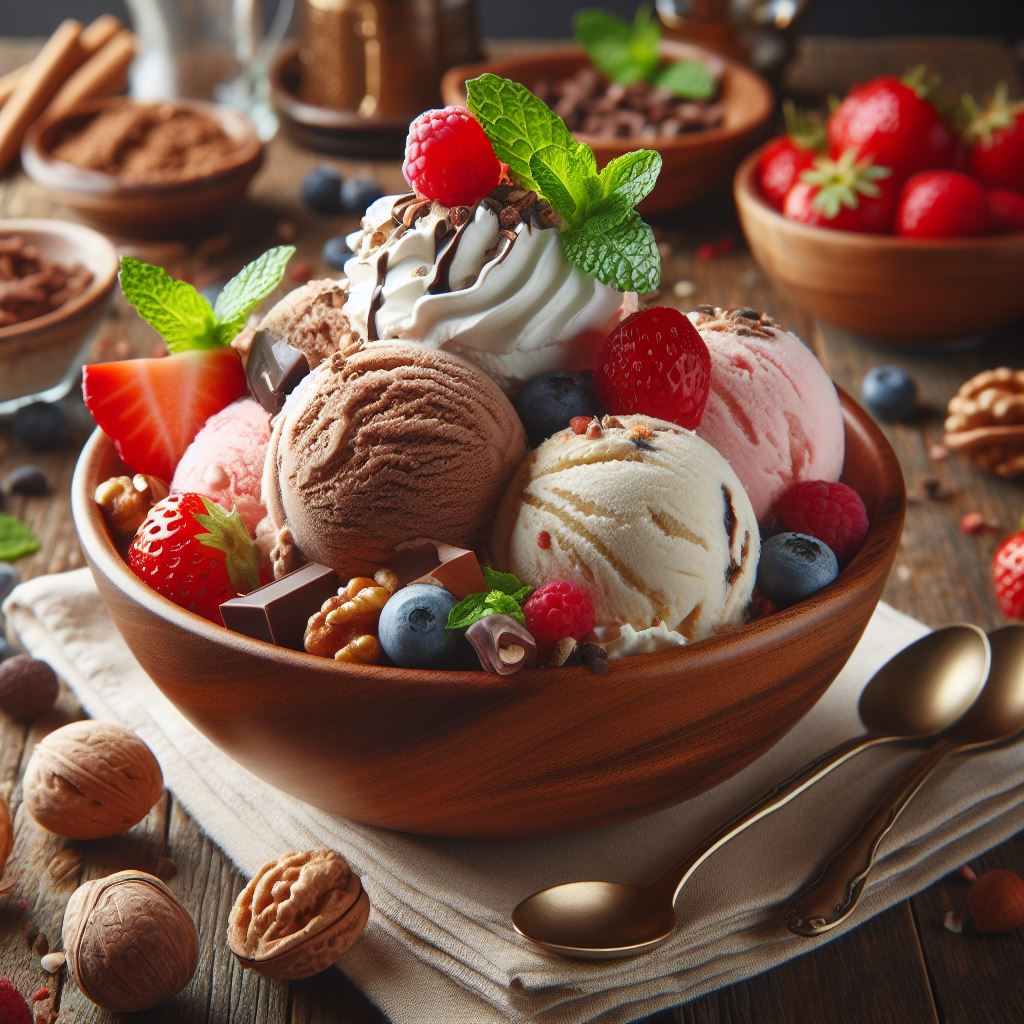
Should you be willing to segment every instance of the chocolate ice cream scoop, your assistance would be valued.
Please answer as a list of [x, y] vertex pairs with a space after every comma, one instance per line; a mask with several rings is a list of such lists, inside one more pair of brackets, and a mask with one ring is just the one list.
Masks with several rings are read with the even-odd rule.
[[407, 343], [380, 343], [349, 355], [337, 353], [299, 385], [276, 420], [262, 484], [275, 544], [271, 559], [278, 575], [306, 559], [333, 567], [343, 579], [372, 573], [386, 564], [399, 545], [423, 537], [464, 548], [475, 548], [489, 530], [496, 504], [525, 453], [525, 435], [514, 409], [494, 382], [471, 364], [454, 355]]

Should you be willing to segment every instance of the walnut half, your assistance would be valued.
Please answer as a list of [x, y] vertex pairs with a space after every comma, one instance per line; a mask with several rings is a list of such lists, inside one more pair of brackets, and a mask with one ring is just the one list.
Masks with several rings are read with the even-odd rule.
[[967, 380], [949, 402], [945, 428], [944, 444], [950, 449], [959, 452], [983, 469], [1003, 477], [1010, 477], [1024, 474], [1024, 371], [1005, 367], [983, 371]]
[[304, 645], [309, 653], [341, 661], [363, 664], [375, 664], [380, 660], [381, 650], [376, 633], [380, 613], [392, 594], [392, 589], [368, 577], [354, 577], [337, 594], [327, 599], [320, 610], [310, 618], [305, 632]]
[[112, 477], [99, 484], [93, 498], [100, 507], [109, 528], [118, 537], [132, 538], [154, 504], [168, 495], [168, 486], [162, 479], [137, 473], [134, 477], [118, 476]]
[[228, 945], [243, 966], [273, 978], [291, 980], [309, 977], [331, 966], [360, 937], [368, 919], [370, 904], [359, 878], [341, 855], [329, 850], [289, 852], [263, 866], [236, 899], [229, 918]]

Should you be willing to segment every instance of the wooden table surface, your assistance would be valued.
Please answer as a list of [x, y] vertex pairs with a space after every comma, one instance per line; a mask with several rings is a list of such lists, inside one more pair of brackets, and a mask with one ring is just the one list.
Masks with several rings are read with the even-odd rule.
[[[897, 607], [934, 625], [965, 618], [990, 629], [1002, 621], [989, 584], [988, 564], [999, 537], [1015, 529], [1024, 507], [1024, 485], [991, 479], [954, 458], [936, 464], [928, 452], [941, 435], [942, 409], [961, 381], [984, 366], [1024, 365], [1020, 326], [972, 347], [924, 355], [875, 348], [836, 329], [814, 324], [775, 295], [746, 252], [727, 196], [655, 227], [665, 255], [663, 301], [690, 308], [699, 303], [762, 307], [811, 342], [838, 382], [856, 395], [864, 372], [873, 365], [895, 361], [914, 374], [922, 397], [923, 411], [913, 422], [885, 428], [902, 462], [912, 500], [900, 553], [884, 598]], [[71, 843], [46, 835], [21, 808], [20, 778], [33, 745], [46, 730], [82, 713], [65, 692], [55, 715], [28, 728], [0, 717], [0, 793], [9, 797], [16, 820], [16, 843], [0, 899], [0, 975], [12, 978], [24, 993], [48, 985], [49, 995], [34, 1005], [44, 1020], [106, 1023], [122, 1019], [94, 1008], [71, 983], [43, 974], [38, 956], [59, 945], [61, 916], [68, 896], [81, 881], [130, 866], [164, 874], [199, 924], [203, 952], [192, 984], [170, 1004], [132, 1019], [150, 1022], [293, 1024], [380, 1022], [384, 1019], [338, 971], [289, 986], [240, 971], [223, 942], [228, 909], [245, 881], [168, 795], [128, 837], [93, 843]], [[653, 1018], [652, 1022], [895, 1022], [1011, 1022], [1024, 1017], [1024, 930], [999, 937], [949, 933], [942, 925], [947, 909], [965, 910], [966, 884], [954, 875], [811, 955]], [[132, 247], [128, 250], [206, 283], [232, 271], [292, 226], [298, 231], [298, 255], [318, 275], [329, 273], [318, 257], [323, 239], [354, 228], [355, 220], [317, 219], [302, 208], [298, 193], [303, 172], [324, 159], [275, 139], [250, 201], [227, 235], [191, 251], [175, 245]], [[1001, 78], [1020, 84], [1014, 59], [1001, 42], [986, 40], [806, 41], [788, 77], [788, 90], [807, 103], [865, 78], [925, 61], [957, 86], [982, 91]], [[41, 458], [23, 449], [5, 426], [0, 431], [0, 479], [24, 461], [44, 464], [54, 477], [52, 497], [11, 499], [7, 510], [29, 522], [44, 541], [40, 553], [17, 563], [24, 577], [83, 565], [69, 514], [68, 489], [77, 447]], [[120, 301], [98, 345], [102, 358], [152, 352], [158, 340]], [[63, 216], [29, 180], [16, 173], [0, 180], [0, 216]], [[1024, 838], [1018, 836], [982, 857], [974, 868], [1010, 867], [1024, 872]], [[339, 163], [343, 172], [373, 176], [387, 189], [399, 188], [397, 164]], [[708, 263], [694, 259], [695, 245], [726, 235], [737, 241], [733, 253]], [[983, 537], [961, 535], [957, 523], [967, 511], [978, 511], [1001, 530]], [[32, 44], [0, 41], [0, 73], [24, 61]], [[920, 478], [934, 474], [954, 493], [946, 503], [923, 498]], [[87, 435], [88, 421], [71, 401], [78, 443]], [[433, 1021], [426, 1012], [400, 1024]]]

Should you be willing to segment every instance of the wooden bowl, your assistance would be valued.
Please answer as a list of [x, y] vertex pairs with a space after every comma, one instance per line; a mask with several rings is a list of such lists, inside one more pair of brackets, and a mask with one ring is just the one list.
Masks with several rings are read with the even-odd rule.
[[[599, 169], [615, 157], [638, 148], [654, 148], [662, 155], [663, 167], [655, 189], [639, 208], [647, 215], [672, 211], [695, 203], [722, 186], [744, 154], [763, 136], [774, 109], [774, 97], [769, 84], [755, 72], [741, 64], [689, 44], [667, 40], [660, 45], [664, 57], [674, 59], [706, 57], [724, 63], [721, 91], [725, 122], [716, 128], [682, 134], [670, 139], [613, 138], [576, 133], [575, 137], [593, 147]], [[441, 91], [446, 104], [466, 103], [465, 81], [488, 71], [531, 87], [539, 81], [564, 79], [591, 62], [581, 47], [567, 46], [451, 68], [442, 78]]]
[[989, 237], [941, 240], [916, 240], [890, 236], [862, 234], [807, 225], [787, 219], [762, 199], [753, 176], [758, 152], [743, 161], [734, 178], [734, 194], [742, 226], [755, 260], [778, 288], [822, 320], [883, 343], [918, 346], [981, 333], [1006, 325], [1024, 314], [1024, 232]]
[[248, 117], [233, 108], [192, 100], [160, 101], [201, 111], [216, 118], [226, 133], [244, 144], [223, 170], [178, 182], [163, 184], [126, 184], [115, 176], [71, 165], [52, 156], [53, 147], [61, 136], [112, 106], [137, 102], [120, 98], [91, 101], [58, 118], [38, 122], [27, 135], [21, 152], [25, 171], [49, 192], [51, 197], [101, 229], [122, 236], [169, 239], [208, 234], [222, 226], [243, 195], [262, 163], [263, 148]]
[[93, 343], [107, 309], [117, 276], [119, 262], [116, 250], [106, 237], [83, 225], [54, 219], [0, 219], [0, 237], [17, 235], [39, 250], [45, 258], [67, 265], [81, 264], [93, 273], [93, 279], [85, 290], [58, 308], [42, 316], [0, 328], [0, 414], [9, 414], [28, 402], [38, 400], [54, 401], [64, 396], [78, 380], [81, 366]]
[[170, 700], [219, 747], [258, 776], [305, 801], [361, 822], [418, 833], [460, 837], [528, 837], [602, 826], [660, 809], [696, 795], [739, 771], [777, 742], [815, 703], [847, 660], [878, 602], [898, 546], [905, 506], [903, 479], [894, 452], [870, 417], [843, 394], [847, 447], [845, 480], [862, 494], [872, 522], [863, 548], [833, 585], [799, 605], [721, 636], [678, 649], [614, 662], [599, 679], [584, 668], [533, 670], [511, 676], [351, 666], [270, 645], [221, 628], [169, 602], [139, 581], [123, 561], [92, 498], [96, 483], [123, 470], [111, 442], [97, 430], [80, 456], [73, 484], [73, 513], [82, 547], [109, 612], [140, 663]]

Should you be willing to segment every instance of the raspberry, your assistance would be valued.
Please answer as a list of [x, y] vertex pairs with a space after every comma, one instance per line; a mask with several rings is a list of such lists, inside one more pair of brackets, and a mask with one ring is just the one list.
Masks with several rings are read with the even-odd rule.
[[709, 351], [696, 329], [682, 313], [670, 307], [653, 307], [628, 317], [610, 333], [599, 356], [594, 376], [599, 398], [610, 414], [647, 414], [693, 430], [699, 425], [710, 389], [711, 367]]
[[798, 482], [790, 487], [778, 501], [775, 512], [785, 530], [808, 534], [828, 545], [833, 551], [841, 564], [845, 564], [861, 547], [868, 529], [868, 518], [865, 506], [858, 493], [845, 484], [820, 480]]
[[473, 204], [489, 193], [499, 182], [501, 166], [483, 129], [465, 107], [451, 106], [445, 108], [426, 111], [412, 122], [407, 136], [403, 173], [410, 186], [420, 195], [450, 207]]
[[543, 652], [547, 652], [560, 640], [570, 636], [578, 641], [591, 632], [595, 624], [595, 615], [592, 600], [579, 586], [567, 580], [554, 580], [537, 589], [526, 602], [523, 607], [527, 627]]
[[0, 978], [0, 1024], [32, 1024], [32, 1017], [30, 1009], [24, 999], [11, 981], [5, 978]]
[[1005, 615], [1015, 619], [1024, 619], [1024, 530], [1011, 536], [998, 548], [993, 560], [993, 574], [996, 596]]

